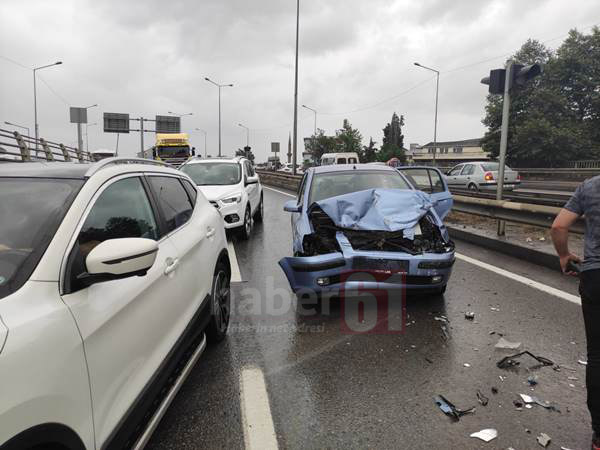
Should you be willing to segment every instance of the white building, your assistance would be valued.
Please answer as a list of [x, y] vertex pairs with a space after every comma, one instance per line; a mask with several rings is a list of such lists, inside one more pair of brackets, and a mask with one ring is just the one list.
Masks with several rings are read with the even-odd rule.
[[431, 165], [433, 161], [433, 152], [435, 148], [436, 165], [443, 167], [449, 167], [462, 162], [489, 160], [490, 158], [489, 154], [482, 149], [481, 145], [481, 138], [471, 139], [456, 141], [437, 142], [435, 147], [432, 141], [420, 147], [415, 144], [411, 144], [413, 164]]

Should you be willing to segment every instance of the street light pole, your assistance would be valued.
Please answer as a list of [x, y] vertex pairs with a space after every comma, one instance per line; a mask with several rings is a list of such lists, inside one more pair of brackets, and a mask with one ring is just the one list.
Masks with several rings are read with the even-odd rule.
[[91, 126], [96, 126], [97, 124], [98, 123], [94, 123], [90, 124], [86, 123], [86, 150], [89, 154], [89, 139], [88, 135], [89, 135], [88, 127]]
[[27, 130], [27, 136], [30, 137], [30, 129], [31, 128], [20, 125], [6, 121], [4, 123], [7, 125], [13, 126], [19, 128], [26, 130]]
[[434, 138], [433, 157], [433, 161], [432, 163], [434, 167], [436, 164], [437, 136], [437, 128], [438, 106], [439, 80], [440, 71], [429, 67], [424, 66], [417, 62], [415, 62], [414, 65], [431, 71], [436, 73], [436, 89], [435, 108], [434, 131]]
[[233, 87], [233, 84], [220, 84], [215, 82], [207, 77], [204, 79], [209, 82], [218, 87], [218, 156], [220, 157], [222, 156], [221, 151], [221, 87]]
[[[89, 154], [89, 143], [88, 132], [89, 134], [88, 127], [89, 125], [87, 121], [87, 116], [86, 118], [86, 150]], [[86, 111], [91, 108], [99, 106], [97, 105], [99, 104], [95, 104], [85, 107]], [[92, 124], [95, 125], [97, 125], [97, 123]]]
[[317, 111], [314, 109], [303, 104], [302, 107], [307, 108], [305, 109], [311, 110], [314, 114], [314, 135], [316, 135], [317, 131]]
[[55, 63], [33, 68], [33, 77], [34, 99], [34, 128], [36, 143], [36, 156], [37, 158], [39, 145], [38, 146], [39, 134], [39, 126], [37, 116], [37, 99], [36, 76], [36, 71], [46, 68], [62, 64], [62, 61], [57, 61]]
[[203, 133], [204, 135], [204, 142], [205, 158], [207, 158], [207, 132], [204, 130], [199, 128], [195, 128], [196, 131], [199, 131]]
[[240, 123], [238, 123], [238, 125], [246, 130], [246, 135], [247, 139], [246, 140], [246, 147], [249, 147], [249, 133], [250, 129], [242, 124]]
[[293, 148], [292, 173], [296, 176], [297, 168], [296, 162], [297, 158], [297, 114], [298, 110], [297, 106], [298, 102], [298, 58], [299, 36], [299, 4], [300, 0], [297, 0], [296, 34], [295, 53], [295, 71], [294, 94], [294, 109], [293, 132]]

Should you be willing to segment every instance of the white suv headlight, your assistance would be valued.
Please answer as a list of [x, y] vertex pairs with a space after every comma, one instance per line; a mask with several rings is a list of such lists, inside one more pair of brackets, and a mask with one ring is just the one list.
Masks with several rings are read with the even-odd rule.
[[241, 203], [242, 198], [241, 194], [236, 194], [238, 195], [231, 196], [221, 199], [221, 202], [225, 204]]

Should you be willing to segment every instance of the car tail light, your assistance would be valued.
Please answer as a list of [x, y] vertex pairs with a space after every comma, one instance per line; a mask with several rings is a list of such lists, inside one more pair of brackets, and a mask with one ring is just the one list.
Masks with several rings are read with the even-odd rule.
[[521, 181], [521, 177], [520, 174], [517, 174], [516, 180], [519, 181]]
[[484, 176], [484, 179], [487, 181], [493, 181], [494, 179], [493, 174], [490, 172], [486, 172]]

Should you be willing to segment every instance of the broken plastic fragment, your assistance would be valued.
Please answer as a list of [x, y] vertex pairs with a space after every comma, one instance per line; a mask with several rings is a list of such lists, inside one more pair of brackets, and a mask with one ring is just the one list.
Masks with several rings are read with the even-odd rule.
[[515, 350], [519, 348], [520, 348], [521, 344], [520, 342], [511, 342], [507, 340], [503, 337], [501, 337], [497, 343], [496, 342], [495, 348], [502, 349], [506, 349]]
[[434, 317], [434, 320], [446, 323], [449, 323], [449, 321], [447, 317], [443, 315], [439, 316]]
[[489, 402], [489, 398], [484, 395], [479, 389], [476, 394], [477, 398], [479, 402], [482, 406], [487, 406], [487, 405]]
[[520, 365], [520, 362], [515, 359], [524, 355], [528, 355], [539, 363], [539, 364], [530, 368], [536, 368], [546, 366], [553, 366], [554, 364], [552, 361], [546, 358], [537, 356], [528, 351], [524, 351], [514, 355], [508, 356], [504, 358], [497, 363], [497, 367], [503, 369], [508, 369], [513, 368]]
[[465, 312], [465, 319], [473, 321], [475, 318], [475, 313], [471, 311], [467, 311], [469, 312]]
[[553, 405], [549, 402], [541, 400], [539, 398], [531, 396], [524, 394], [519, 394], [523, 401], [527, 404], [536, 404], [545, 408], [553, 411], [560, 412], [560, 410], [554, 405]]
[[538, 384], [538, 378], [536, 375], [532, 375], [528, 377], [527, 382], [530, 384], [528, 385], [534, 386]]
[[551, 440], [550, 436], [544, 433], [542, 433], [537, 437], [537, 441], [539, 444], [540, 445], [545, 448], [550, 444]]
[[497, 430], [495, 429], [485, 429], [478, 432], [471, 434], [470, 437], [480, 439], [485, 442], [489, 442], [497, 438], [498, 434]]
[[578, 360], [578, 363], [581, 365], [583, 365], [587, 366], [588, 362], [584, 360]]
[[452, 418], [457, 422], [460, 418], [460, 417], [466, 414], [473, 413], [475, 410], [474, 406], [465, 410], [461, 410], [457, 408], [449, 401], [441, 395], [437, 395], [439, 396], [434, 397], [434, 400], [440, 409], [448, 416]]

